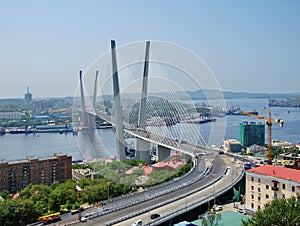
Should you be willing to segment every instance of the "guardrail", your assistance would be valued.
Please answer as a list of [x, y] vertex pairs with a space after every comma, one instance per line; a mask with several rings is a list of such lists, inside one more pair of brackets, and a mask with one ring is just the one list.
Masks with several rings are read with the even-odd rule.
[[[127, 208], [134, 205], [141, 203], [160, 196], [163, 195], [173, 192], [173, 191], [192, 184], [206, 176], [211, 170], [211, 164], [208, 164], [206, 160], [205, 161], [205, 170], [197, 177], [196, 177], [188, 182], [182, 183], [177, 186], [175, 186], [170, 189], [164, 190], [165, 191], [155, 193], [150, 196], [145, 194], [145, 196], [144, 196], [139, 199], [135, 200], [129, 203], [127, 201], [125, 206], [123, 203], [123, 205], [117, 204], [109, 209], [99, 210], [89, 213], [87, 217], [88, 219], [92, 219], [97, 217], [102, 216], [115, 211]], [[154, 190], [163, 186], [165, 186], [174, 182], [175, 181], [171, 181], [168, 183], [166, 183], [162, 185], [158, 185], [152, 188], [153, 189], [148, 189], [145, 193], [148, 191]], [[117, 197], [111, 200], [115, 201], [127, 197], [134, 196], [135, 192], [134, 194], [130, 194]], [[192, 169], [186, 174], [180, 177], [180, 179], [184, 179], [187, 175], [191, 174], [195, 169], [196, 165], [194, 165]], [[130, 217], [128, 218], [134, 217], [130, 215]], [[122, 219], [124, 218], [120, 218], [118, 219]]]
[[[239, 182], [244, 175], [245, 171], [243, 168], [242, 171], [239, 177], [234, 181], [226, 187], [216, 192], [209, 196], [191, 204], [183, 208], [178, 209], [175, 211], [167, 215], [155, 220], [153, 220], [143, 225], [158, 225], [164, 222], [182, 214], [197, 207], [214, 199], [214, 198], [223, 194], [233, 187], [235, 184]], [[220, 177], [223, 177], [223, 175], [218, 178], [221, 179]], [[211, 182], [210, 185], [212, 184]]]
[[[169, 181], [165, 183], [154, 186], [149, 188], [142, 192], [136, 192], [120, 196], [110, 199], [109, 201], [107, 200], [104, 201], [106, 204], [111, 203], [118, 200], [133, 196], [137, 194], [145, 193], [151, 191], [152, 191], [159, 188], [166, 186], [175, 182], [177, 183], [179, 182], [190, 174], [195, 170], [196, 165], [193, 165], [192, 169], [187, 173], [183, 175], [180, 177], [176, 178], [176, 181], [174, 180]], [[204, 164], [205, 170], [198, 176], [201, 177], [203, 175], [207, 175], [207, 170], [209, 173], [207, 163], [205, 160], [205, 166]], [[174, 185], [173, 190], [179, 189], [181, 187], [175, 186]], [[151, 196], [152, 198], [154, 197], [152, 196]], [[120, 204], [117, 205], [120, 206]], [[209, 166], [211, 166], [210, 164]], [[198, 178], [200, 179], [202, 178]], [[195, 180], [194, 182], [196, 182]], [[170, 190], [169, 188], [168, 190]]]
[[[105, 226], [107, 226], [115, 224], [131, 218], [148, 212], [152, 210], [168, 204], [170, 203], [186, 197], [190, 195], [206, 188], [210, 186], [217, 181], [224, 177], [224, 176], [227, 172], [227, 166], [226, 168], [222, 174], [215, 180], [205, 185], [190, 191], [174, 198], [158, 204], [147, 208], [137, 212], [131, 214], [114, 220], [105, 224]], [[154, 225], [156, 225], [164, 222], [174, 217], [173, 214], [174, 214], [178, 215], [178, 211], [179, 212], [183, 213], [189, 210], [193, 209], [201, 204], [202, 201], [204, 203], [211, 200], [217, 195], [220, 195], [224, 193], [228, 190], [242, 178], [243, 174], [243, 173], [233, 182], [227, 187], [218, 192], [217, 192], [212, 195], [186, 207], [175, 211], [169, 215], [163, 217], [153, 221], [156, 221]], [[151, 221], [151, 225], [154, 222]], [[147, 223], [143, 225], [148, 225]]]

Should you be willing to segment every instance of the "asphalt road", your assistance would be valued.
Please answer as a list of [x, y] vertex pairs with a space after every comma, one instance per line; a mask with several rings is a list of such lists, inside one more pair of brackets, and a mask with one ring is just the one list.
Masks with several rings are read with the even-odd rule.
[[[84, 223], [84, 225], [103, 225], [108, 222], [112, 221], [123, 216], [126, 216], [130, 214], [147, 208], [177, 197], [187, 192], [188, 191], [193, 190], [202, 186], [214, 180], [220, 176], [224, 172], [226, 165], [224, 161], [217, 155], [213, 163], [213, 167], [211, 172], [207, 176], [200, 180], [192, 184], [182, 188], [176, 190], [167, 194], [143, 202], [127, 208], [123, 209], [92, 219], [91, 219]], [[195, 176], [195, 174], [188, 175], [187, 181], [191, 177]], [[198, 173], [199, 175], [199, 170]], [[148, 194], [143, 194], [146, 195]]]

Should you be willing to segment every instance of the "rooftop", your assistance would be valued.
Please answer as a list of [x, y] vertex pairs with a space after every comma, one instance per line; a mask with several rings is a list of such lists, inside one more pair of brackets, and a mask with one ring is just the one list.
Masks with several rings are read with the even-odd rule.
[[268, 165], [264, 165], [259, 167], [258, 167], [248, 170], [247, 171], [247, 172], [270, 176], [282, 179], [290, 180], [296, 182], [300, 183], [300, 171], [296, 169], [294, 169], [278, 166]]

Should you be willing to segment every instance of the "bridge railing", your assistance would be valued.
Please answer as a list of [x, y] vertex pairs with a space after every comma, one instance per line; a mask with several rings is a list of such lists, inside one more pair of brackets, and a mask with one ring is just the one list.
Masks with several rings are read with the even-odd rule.
[[[244, 175], [245, 171], [243, 168], [242, 171], [240, 175], [233, 181], [227, 186], [219, 191], [215, 192], [209, 196], [198, 201], [190, 204], [182, 208], [176, 210], [169, 214], [157, 219], [151, 221], [143, 225], [158, 225], [164, 222], [182, 214], [197, 207], [206, 203], [214, 199], [216, 199], [214, 198], [223, 194], [233, 187], [233, 186], [241, 180]], [[220, 176], [219, 179], [224, 176], [224, 174]], [[214, 183], [213, 181], [209, 186]], [[223, 172], [226, 173], [226, 170]]]
[[[204, 171], [198, 176], [187, 182], [183, 183], [182, 182], [177, 185], [175, 185], [171, 188], [166, 189], [159, 192], [156, 192], [151, 195], [148, 195], [146, 194], [138, 199], [131, 202], [126, 202], [126, 204], [125, 205], [121, 205], [119, 204], [111, 207], [106, 213], [112, 212], [118, 210], [123, 209], [136, 204], [141, 203], [160, 196], [168, 194], [174, 191], [182, 188], [192, 184], [205, 177], [211, 170], [211, 165], [207, 165], [207, 162], [205, 166], [206, 167]], [[152, 189], [147, 190], [149, 191], [154, 190], [164, 185], [158, 185], [158, 186]], [[122, 197], [127, 197], [134, 196], [134, 194], [130, 194]], [[176, 181], [177, 183], [181, 181]], [[170, 182], [171, 183], [174, 181]], [[168, 184], [163, 184], [166, 185]]]

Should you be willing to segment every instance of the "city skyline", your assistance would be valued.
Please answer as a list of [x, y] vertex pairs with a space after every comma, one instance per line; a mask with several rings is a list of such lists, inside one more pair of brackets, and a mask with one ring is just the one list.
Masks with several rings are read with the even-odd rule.
[[79, 83], [78, 74], [79, 69], [85, 71], [96, 59], [109, 51], [109, 43], [111, 39], [115, 39], [118, 46], [133, 42], [144, 40], [161, 40], [177, 44], [192, 51], [204, 60], [214, 73], [223, 91], [232, 91], [278, 93], [298, 92], [298, 84], [300, 80], [298, 74], [300, 66], [297, 62], [297, 58], [300, 48], [299, 13], [300, 5], [299, 1], [253, 1], [249, 2], [229, 1], [214, 2], [194, 1], [185, 2], [157, 1], [145, 2], [135, 1], [128, 2], [116, 1], [112, 2], [106, 1], [68, 1], [21, 1], [1, 2], [3, 12], [0, 16], [1, 31], [0, 56], [1, 63], [0, 72], [3, 79], [0, 88], [0, 98], [22, 98], [28, 85], [34, 97], [58, 97], [73, 96]]

